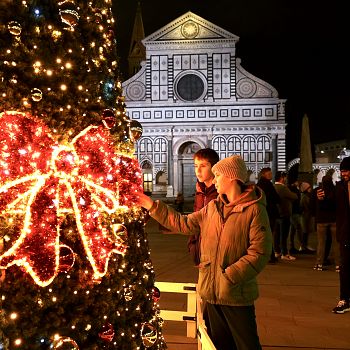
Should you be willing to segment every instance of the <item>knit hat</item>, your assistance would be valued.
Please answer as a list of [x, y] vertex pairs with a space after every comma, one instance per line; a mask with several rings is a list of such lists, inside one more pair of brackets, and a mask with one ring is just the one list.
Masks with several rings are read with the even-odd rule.
[[218, 172], [228, 177], [228, 178], [241, 181], [244, 184], [247, 180], [248, 175], [246, 165], [244, 161], [240, 156], [236, 155], [232, 155], [232, 156], [225, 158], [221, 160], [212, 167], [212, 171], [213, 173]]
[[347, 157], [343, 158], [343, 159], [340, 164], [340, 170], [350, 170], [350, 157]]

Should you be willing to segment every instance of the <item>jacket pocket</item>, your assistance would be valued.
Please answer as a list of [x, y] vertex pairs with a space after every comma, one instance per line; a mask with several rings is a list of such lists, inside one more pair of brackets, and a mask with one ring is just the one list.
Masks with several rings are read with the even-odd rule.
[[213, 284], [211, 272], [210, 273], [211, 267], [211, 262], [209, 261], [202, 261], [198, 266], [199, 271], [198, 282], [198, 291], [201, 297], [205, 299], [206, 300], [212, 300], [213, 296], [213, 291], [212, 286]]
[[218, 287], [218, 301], [220, 301], [220, 303], [225, 303], [230, 304], [235, 303], [239, 303], [243, 300], [242, 289], [242, 285], [237, 283], [232, 283], [228, 277], [223, 271], [220, 275]]

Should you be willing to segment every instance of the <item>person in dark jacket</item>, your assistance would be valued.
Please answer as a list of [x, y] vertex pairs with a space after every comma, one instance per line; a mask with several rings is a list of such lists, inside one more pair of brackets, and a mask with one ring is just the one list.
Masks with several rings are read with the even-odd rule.
[[248, 174], [245, 162], [240, 156], [234, 155], [219, 161], [212, 169], [215, 176], [213, 181], [219, 194], [217, 198], [200, 210], [184, 216], [161, 201], [154, 201], [142, 192], [138, 193], [139, 197], [139, 204], [147, 210], [153, 218], [173, 232], [181, 232], [185, 234], [197, 233], [201, 235], [201, 252], [197, 290], [200, 297], [207, 301], [207, 306], [212, 340], [216, 350], [261, 350], [257, 327], [254, 302], [259, 296], [257, 276], [265, 267], [270, 257], [272, 245], [272, 235], [267, 214], [265, 194], [258, 186], [245, 184]]
[[[277, 218], [279, 217], [278, 206], [280, 199], [272, 182], [273, 175], [271, 167], [266, 167], [261, 169], [260, 173], [260, 177], [256, 185], [261, 188], [264, 192], [266, 197], [266, 209], [268, 214], [271, 230], [273, 233]], [[279, 260], [275, 256], [275, 252], [273, 248], [269, 262], [270, 263], [275, 263]]]
[[340, 299], [336, 307], [332, 311], [335, 313], [342, 313], [350, 311], [350, 189], [349, 191], [350, 183], [350, 157], [344, 157], [340, 164], [341, 181], [336, 183], [336, 202], [337, 206], [336, 211], [336, 234], [340, 250], [340, 270], [339, 274], [340, 282]]
[[[335, 261], [336, 266], [336, 270], [339, 270], [340, 263], [339, 256], [339, 245], [336, 239], [336, 196], [335, 187], [331, 175], [324, 175], [320, 186], [314, 189], [311, 194], [311, 206], [312, 214], [315, 219], [317, 235], [317, 246], [316, 263], [314, 267], [315, 270], [321, 271], [325, 270], [324, 263], [327, 258], [327, 250], [326, 246], [328, 235], [331, 235], [331, 253]], [[321, 189], [324, 193], [324, 198], [321, 200], [317, 198], [317, 194]]]

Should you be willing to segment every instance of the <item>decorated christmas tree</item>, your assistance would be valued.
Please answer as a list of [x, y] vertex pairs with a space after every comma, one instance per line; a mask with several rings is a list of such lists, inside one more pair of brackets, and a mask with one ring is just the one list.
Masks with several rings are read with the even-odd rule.
[[79, 350], [114, 349], [166, 349], [158, 307], [159, 291], [154, 285], [155, 277], [144, 227], [145, 214], [136, 204], [137, 192], [142, 190], [141, 171], [134, 155], [134, 144], [142, 132], [141, 126], [133, 124], [126, 116], [118, 76], [118, 65], [111, 0], [1, 0], [0, 7], [0, 264], [0, 349], [18, 349], [29, 350], [42, 349]]

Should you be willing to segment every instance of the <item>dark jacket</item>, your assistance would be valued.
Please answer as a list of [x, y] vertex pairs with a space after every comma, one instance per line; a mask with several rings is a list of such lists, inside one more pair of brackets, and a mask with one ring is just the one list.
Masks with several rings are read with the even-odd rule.
[[[317, 187], [312, 191], [311, 196], [311, 208], [312, 214], [315, 218], [315, 223], [332, 223], [336, 222], [336, 197], [335, 186], [332, 181], [331, 176], [330, 179], [322, 179], [322, 187]], [[324, 190], [325, 196], [323, 200], [319, 200], [317, 197], [317, 191], [322, 188]]]
[[274, 222], [279, 216], [278, 207], [278, 203], [280, 202], [280, 198], [272, 182], [264, 177], [260, 177], [259, 181], [257, 182], [257, 186], [261, 188], [264, 192], [266, 197], [266, 203], [267, 203], [266, 207], [270, 222]]
[[201, 209], [205, 206], [212, 200], [217, 198], [218, 194], [214, 184], [208, 187], [202, 182], [197, 181], [196, 186], [196, 191], [194, 201], [194, 211], [197, 211]]
[[274, 183], [276, 184], [274, 186], [280, 198], [280, 202], [278, 206], [280, 219], [281, 218], [289, 218], [292, 214], [292, 205], [293, 201], [298, 200], [298, 196], [297, 194], [292, 192], [286, 185], [278, 183]]
[[337, 205], [336, 216], [336, 233], [338, 242], [342, 244], [350, 245], [350, 213], [349, 196], [348, 187], [348, 183], [342, 180], [336, 183], [336, 201]]

